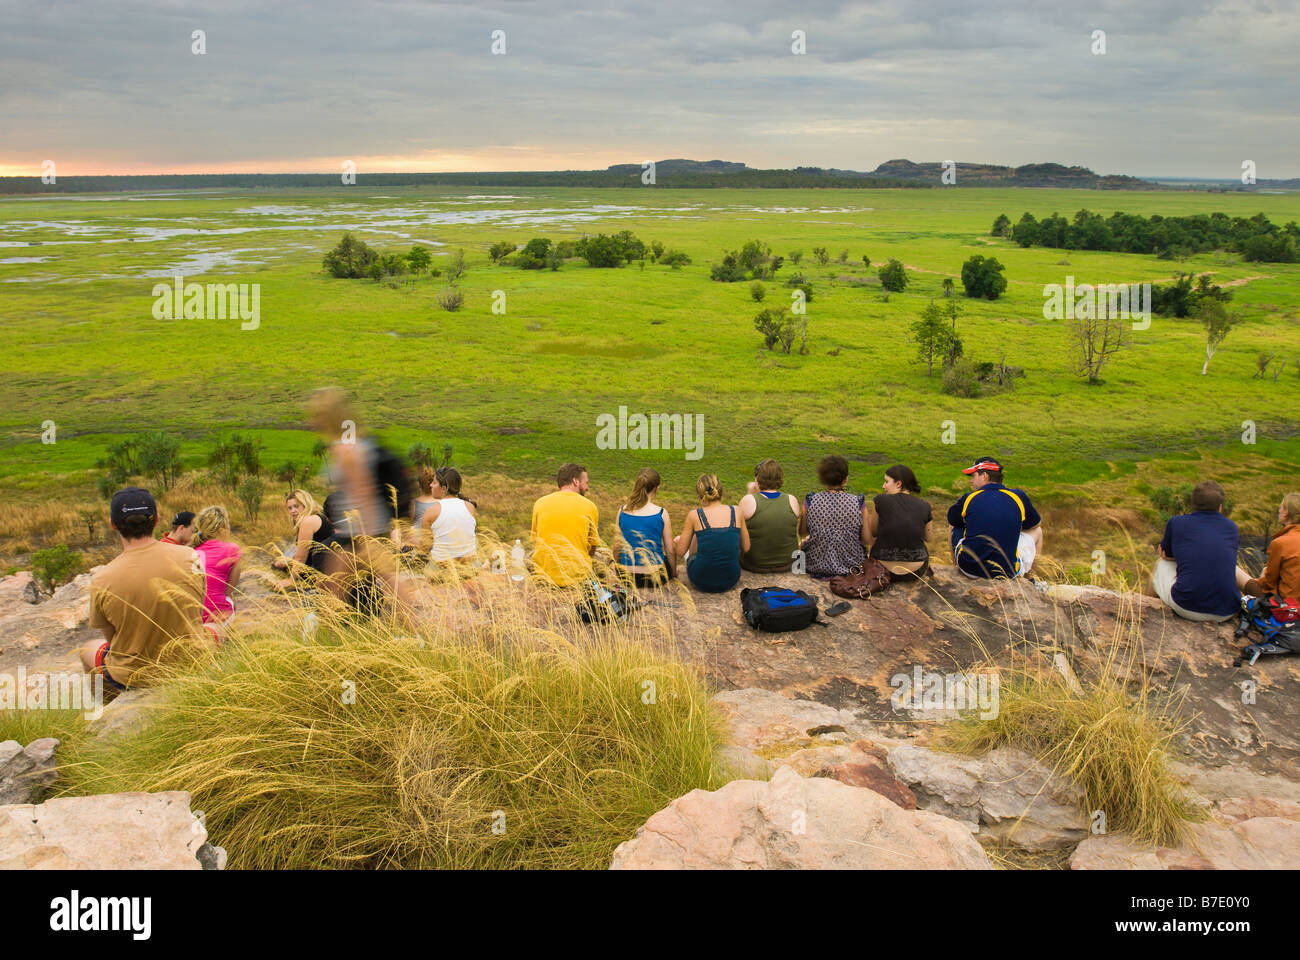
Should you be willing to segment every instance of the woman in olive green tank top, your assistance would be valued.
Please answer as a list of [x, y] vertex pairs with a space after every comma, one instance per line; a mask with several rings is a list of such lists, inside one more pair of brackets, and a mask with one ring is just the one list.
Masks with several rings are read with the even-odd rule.
[[774, 460], [767, 459], [760, 462], [755, 470], [755, 480], [740, 505], [750, 537], [750, 549], [741, 556], [741, 566], [752, 572], [769, 573], [790, 572], [795, 552], [799, 549], [798, 525], [799, 521], [798, 504], [794, 497], [780, 492], [784, 472]]

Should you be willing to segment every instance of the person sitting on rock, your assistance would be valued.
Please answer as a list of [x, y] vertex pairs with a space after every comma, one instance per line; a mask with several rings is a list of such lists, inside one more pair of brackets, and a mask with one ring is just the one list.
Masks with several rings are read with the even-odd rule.
[[799, 548], [799, 503], [793, 495], [780, 493], [784, 471], [774, 459], [764, 459], [755, 466], [755, 474], [738, 506], [748, 532], [749, 545], [742, 552], [740, 561], [743, 568], [752, 572], [769, 573], [789, 572]]
[[1221, 485], [1214, 481], [1205, 481], [1195, 487], [1191, 497], [1192, 512], [1172, 517], [1167, 523], [1158, 550], [1160, 557], [1153, 572], [1152, 585], [1155, 593], [1174, 613], [1185, 619], [1197, 621], [1222, 621], [1239, 611], [1240, 597], [1238, 585], [1248, 582], [1250, 576], [1237, 565], [1239, 534], [1237, 526], [1221, 512], [1227, 496]]
[[1007, 579], [1027, 576], [1042, 546], [1041, 519], [1025, 491], [1003, 486], [1003, 467], [993, 457], [983, 457], [962, 472], [969, 476], [972, 490], [949, 508], [950, 539], [955, 563], [964, 575], [978, 579]]
[[477, 555], [476, 527], [477, 523], [477, 503], [462, 494], [462, 476], [454, 467], [444, 466], [436, 469], [430, 484], [430, 490], [434, 500], [421, 514], [420, 521], [428, 528], [431, 541], [429, 559], [436, 564], [456, 563], [462, 566], [471, 566]]
[[818, 465], [818, 478], [826, 489], [806, 494], [800, 517], [800, 534], [806, 538], [801, 545], [806, 559], [806, 572], [812, 577], [827, 578], [841, 576], [862, 565], [866, 558], [865, 545], [870, 542], [869, 535], [865, 535], [868, 513], [863, 495], [849, 493], [845, 488], [849, 472], [848, 462], [843, 456], [832, 455], [822, 458]]
[[718, 477], [713, 474], [704, 474], [697, 480], [696, 490], [700, 506], [689, 513], [685, 519], [682, 532], [675, 540], [674, 546], [677, 556], [686, 560], [687, 578], [694, 587], [702, 592], [719, 593], [729, 590], [737, 584], [741, 575], [740, 557], [751, 545], [743, 514], [734, 507], [722, 503], [723, 489]]
[[534, 547], [533, 564], [538, 573], [552, 584], [563, 587], [570, 586], [591, 578], [593, 569], [592, 556], [602, 546], [598, 532], [598, 507], [585, 496], [590, 486], [586, 468], [570, 462], [561, 467], [556, 476], [558, 490], [536, 500], [532, 511], [531, 532]]
[[115, 493], [110, 503], [110, 523], [121, 539], [122, 553], [92, 575], [89, 625], [102, 631], [105, 639], [89, 641], [80, 651], [82, 663], [89, 672], [103, 676], [106, 683], [118, 691], [130, 685], [138, 670], [159, 661], [166, 646], [174, 641], [216, 639], [218, 630], [203, 627], [204, 575], [201, 557], [194, 549], [153, 539], [158, 519], [156, 502], [148, 491], [133, 486]]
[[300, 489], [286, 495], [286, 508], [295, 531], [295, 548], [284, 556], [275, 558], [272, 562], [272, 568], [288, 570], [291, 582], [313, 583], [324, 571], [329, 550], [328, 543], [334, 532], [332, 522], [326, 517], [323, 509], [308, 491]]
[[932, 509], [930, 503], [919, 496], [920, 485], [913, 471], [905, 465], [893, 465], [886, 470], [882, 485], [883, 493], [873, 498], [874, 511], [868, 519], [867, 532], [870, 542], [870, 556], [879, 561], [889, 570], [894, 580], [910, 581], [922, 578], [929, 570], [928, 540], [932, 531]]
[[647, 466], [638, 472], [632, 492], [618, 511], [614, 546], [619, 568], [638, 587], [657, 587], [675, 575], [675, 555], [671, 522], [665, 509], [654, 501], [661, 482], [660, 474]]
[[211, 621], [222, 622], [232, 617], [236, 608], [229, 592], [238, 584], [242, 571], [241, 548], [230, 540], [231, 532], [228, 513], [223, 506], [209, 506], [200, 511], [195, 520], [196, 533], [194, 547], [202, 557], [206, 578], [203, 619], [205, 623]]
[[1249, 579], [1238, 584], [1240, 591], [1255, 596], [1274, 595], [1293, 598], [1300, 597], [1300, 493], [1292, 492], [1284, 497], [1278, 509], [1278, 519], [1283, 529], [1269, 542], [1267, 566], [1259, 578]]
[[176, 514], [173, 519], [170, 533], [166, 534], [161, 538], [161, 542], [186, 546], [190, 545], [195, 531], [193, 526], [195, 514], [189, 511], [181, 511]]

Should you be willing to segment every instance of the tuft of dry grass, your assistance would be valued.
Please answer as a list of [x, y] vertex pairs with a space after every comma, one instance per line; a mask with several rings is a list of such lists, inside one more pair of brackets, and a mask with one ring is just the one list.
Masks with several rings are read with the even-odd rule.
[[234, 868], [605, 868], [615, 847], [668, 802], [696, 788], [715, 789], [723, 783], [713, 759], [725, 731], [699, 675], [678, 660], [665, 621], [648, 616], [596, 627], [579, 624], [569, 599], [492, 578], [442, 583], [419, 628], [410, 632], [391, 621], [359, 619], [327, 603], [299, 606], [275, 623], [229, 637], [216, 652], [156, 672], [160, 705], [137, 735], [108, 741], [81, 739], [64, 758], [62, 790], [72, 794], [138, 790], [189, 790], [213, 841], [227, 848]]

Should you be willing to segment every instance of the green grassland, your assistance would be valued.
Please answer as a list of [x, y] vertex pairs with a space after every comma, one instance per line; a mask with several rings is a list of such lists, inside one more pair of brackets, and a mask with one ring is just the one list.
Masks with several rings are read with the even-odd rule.
[[[365, 419], [395, 445], [450, 443], [462, 471], [538, 479], [569, 459], [584, 462], [602, 487], [621, 487], [646, 463], [658, 468], [676, 499], [686, 499], [699, 472], [717, 472], [734, 492], [763, 455], [783, 461], [792, 491], [811, 489], [819, 456], [836, 451], [861, 464], [850, 485], [874, 489], [880, 464], [908, 462], [927, 487], [952, 488], [960, 467], [981, 454], [1003, 457], [1012, 482], [1062, 495], [1094, 480], [1133, 478], [1138, 463], [1198, 464], [1209, 455], [1228, 472], [1271, 473], [1293, 486], [1300, 460], [1300, 264], [1241, 263], [1234, 255], [1205, 254], [1181, 262], [1136, 255], [1029, 248], [987, 234], [996, 215], [1100, 213], [1266, 215], [1278, 225], [1300, 217], [1300, 194], [1229, 194], [956, 188], [925, 190], [630, 190], [367, 188], [363, 185], [335, 190], [237, 191], [5, 199], [0, 202], [0, 332], [5, 357], [0, 399], [0, 494], [49, 489], [55, 478], [89, 487], [94, 463], [114, 436], [159, 428], [182, 434], [187, 461], [198, 466], [206, 438], [219, 428], [255, 431], [265, 440], [264, 463], [306, 457], [315, 439], [307, 430], [301, 403], [314, 387], [336, 383], [354, 391]], [[1232, 306], [1244, 314], [1203, 377], [1204, 333], [1196, 321], [1156, 317], [1091, 387], [1071, 371], [1066, 323], [1042, 318], [1044, 284], [1161, 282], [1181, 271], [1212, 272], [1217, 283], [1238, 281]], [[1024, 367], [1012, 392], [970, 399], [947, 396], [914, 358], [909, 327], [948, 277], [956, 279], [966, 355]], [[782, 280], [797, 270], [813, 282], [807, 356], [764, 351], [747, 283], [712, 283], [710, 265], [754, 237], [781, 254], [802, 248], [803, 264], [784, 266], [762, 307], [790, 303]], [[404, 251], [416, 240], [436, 242], [435, 254], [466, 250], [465, 306], [454, 314], [438, 308], [441, 278], [398, 286], [328, 278], [320, 257], [349, 228], [377, 250]], [[485, 251], [496, 240], [565, 239], [625, 229], [687, 253], [694, 262], [678, 271], [653, 263], [610, 270], [571, 260], [557, 273], [491, 265]], [[260, 283], [261, 326], [245, 332], [237, 320], [156, 320], [151, 289], [179, 264], [187, 281]], [[598, 450], [595, 419], [622, 406], [632, 412], [704, 415], [704, 459], [688, 462], [681, 451]], [[961, 298], [960, 265], [977, 252], [1004, 263], [1009, 290], [993, 303]], [[911, 284], [883, 302], [875, 268], [892, 256], [908, 264]], [[1279, 380], [1251, 378], [1261, 350], [1288, 361]], [[816, 266], [814, 246], [848, 252], [848, 263]], [[1240, 442], [1244, 420], [1257, 423], [1258, 444]], [[57, 443], [39, 442], [45, 420], [56, 421]], [[496, 289], [506, 293], [506, 315], [490, 311]], [[204, 273], [197, 254], [225, 257]], [[948, 420], [955, 424], [957, 443], [940, 442]], [[39, 263], [3, 263], [16, 256], [49, 258]]]

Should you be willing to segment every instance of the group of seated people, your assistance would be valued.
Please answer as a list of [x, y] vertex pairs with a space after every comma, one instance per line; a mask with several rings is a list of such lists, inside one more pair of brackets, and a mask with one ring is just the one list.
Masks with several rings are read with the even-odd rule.
[[[579, 585], [595, 576], [593, 558], [605, 550], [620, 574], [638, 588], [651, 588], [682, 577], [696, 590], [717, 594], [736, 587], [743, 569], [763, 574], [799, 571], [824, 579], [848, 574], [874, 558], [897, 580], [917, 580], [929, 573], [932, 511], [911, 468], [895, 464], [884, 471], [880, 492], [871, 500], [847, 490], [848, 462], [841, 456], [826, 456], [817, 464], [821, 488], [800, 499], [783, 491], [783, 468], [770, 458], [758, 462], [746, 492], [735, 505], [725, 502], [722, 483], [715, 474], [702, 474], [695, 485], [698, 504], [687, 513], [676, 536], [667, 510], [656, 502], [662, 478], [651, 468], [641, 468], [616, 517], [612, 550], [600, 539], [598, 506], [590, 499], [588, 473], [580, 464], [565, 464], [556, 475], [557, 490], [536, 500], [532, 513], [532, 566], [538, 579], [562, 588]], [[156, 540], [157, 504], [147, 490], [133, 486], [116, 492], [110, 503], [110, 523], [121, 539], [122, 553], [93, 576], [90, 623], [104, 634], [81, 649], [83, 665], [119, 690], [175, 636], [220, 638], [236, 611], [231, 592], [241, 580], [242, 551], [231, 538], [229, 515], [221, 505], [175, 515], [169, 533]], [[1270, 541], [1266, 569], [1256, 578], [1237, 565], [1239, 533], [1223, 512], [1225, 490], [1213, 480], [1195, 486], [1190, 511], [1167, 521], [1152, 579], [1155, 594], [1179, 617], [1218, 622], [1239, 611], [1242, 594], [1300, 596], [1300, 492], [1286, 495], [1277, 509], [1282, 531]], [[1042, 520], [1025, 491], [1004, 485], [1002, 464], [985, 456], [964, 470], [972, 488], [948, 508], [950, 558], [967, 578], [1004, 579], [1027, 576], [1042, 546]], [[477, 568], [477, 504], [461, 495], [462, 476], [452, 467], [422, 470], [419, 496], [412, 505], [409, 529], [400, 535], [432, 562]], [[295, 532], [294, 548], [272, 562], [298, 583], [329, 582], [342, 553], [362, 551], [346, 528], [346, 512], [299, 489], [286, 496], [286, 508]]]
[[[782, 491], [784, 472], [775, 459], [760, 460], [745, 493], [734, 506], [725, 502], [722, 483], [715, 474], [702, 474], [695, 485], [698, 505], [686, 514], [676, 537], [667, 511], [654, 501], [662, 479], [653, 468], [642, 468], [616, 518], [613, 549], [616, 566], [638, 587], [654, 587], [681, 575], [698, 591], [717, 593], [734, 588], [744, 570], [759, 573], [804, 572], [821, 580], [846, 575], [862, 567], [868, 558], [878, 561], [895, 580], [915, 580], [929, 573], [932, 510], [912, 469], [902, 464], [885, 469], [880, 492], [871, 500], [845, 489], [850, 470], [844, 456], [825, 456], [817, 466], [822, 489], [807, 493], [803, 500]], [[1026, 576], [1041, 545], [1041, 519], [1025, 492], [1002, 485], [1002, 467], [994, 458], [982, 458], [966, 470], [972, 489], [948, 510], [953, 558], [962, 572], [973, 579]], [[592, 577], [592, 559], [602, 547], [597, 506], [586, 497], [590, 481], [583, 466], [568, 463], [557, 473], [557, 491], [536, 501], [531, 519], [535, 570], [556, 586], [568, 586]]]

